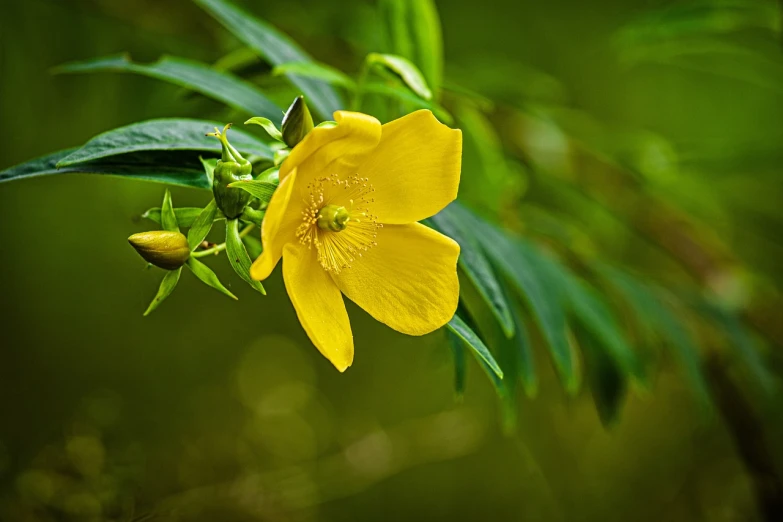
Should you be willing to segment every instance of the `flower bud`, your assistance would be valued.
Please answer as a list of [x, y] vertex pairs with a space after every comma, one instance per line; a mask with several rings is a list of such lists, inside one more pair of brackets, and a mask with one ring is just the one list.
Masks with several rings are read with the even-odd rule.
[[314, 127], [313, 120], [303, 96], [300, 95], [296, 98], [287, 111], [282, 122], [282, 132], [283, 140], [288, 146], [292, 148], [298, 144]]
[[213, 175], [213, 193], [218, 207], [228, 219], [233, 219], [241, 215], [244, 208], [248, 205], [252, 198], [249, 193], [241, 189], [228, 187], [233, 182], [252, 180], [252, 164], [247, 160], [228, 142], [226, 134], [231, 124], [227, 124], [222, 133], [216, 128], [214, 133], [207, 134], [220, 139], [222, 146], [222, 157], [217, 163]]
[[188, 259], [191, 253], [187, 239], [182, 233], [173, 231], [158, 231], [141, 232], [128, 237], [129, 242], [146, 261], [163, 269], [174, 270], [182, 266]]

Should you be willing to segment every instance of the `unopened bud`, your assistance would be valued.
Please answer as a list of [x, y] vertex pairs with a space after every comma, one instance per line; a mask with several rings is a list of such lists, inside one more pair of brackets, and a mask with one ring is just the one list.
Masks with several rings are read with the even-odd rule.
[[225, 126], [222, 132], [216, 128], [214, 133], [207, 134], [217, 138], [221, 141], [222, 149], [222, 157], [217, 163], [213, 175], [213, 193], [218, 207], [228, 219], [233, 219], [239, 216], [253, 197], [244, 190], [228, 187], [233, 182], [252, 180], [252, 164], [241, 155], [228, 141], [226, 133], [231, 124]]
[[288, 146], [292, 148], [298, 144], [314, 127], [313, 120], [303, 96], [300, 95], [296, 98], [287, 111], [282, 122], [282, 132], [283, 140]]
[[187, 239], [182, 233], [173, 231], [149, 231], [135, 234], [129, 237], [128, 241], [147, 262], [164, 269], [174, 270], [182, 266], [190, 256], [190, 250]]

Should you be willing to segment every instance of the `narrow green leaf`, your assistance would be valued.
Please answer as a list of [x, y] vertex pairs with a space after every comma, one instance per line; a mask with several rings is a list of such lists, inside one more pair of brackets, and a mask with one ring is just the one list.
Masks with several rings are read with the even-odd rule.
[[244, 122], [246, 124], [253, 124], [261, 126], [270, 137], [278, 141], [283, 141], [282, 135], [280, 131], [270, 119], [262, 117], [253, 117]]
[[414, 61], [422, 72], [432, 91], [437, 92], [442, 82], [443, 70], [443, 59], [442, 36], [440, 18], [434, 0], [409, 0], [413, 13], [410, 18], [412, 26], [412, 34], [416, 56]]
[[280, 64], [274, 67], [272, 73], [274, 75], [292, 75], [320, 80], [330, 84], [344, 87], [352, 91], [356, 89], [356, 82], [340, 70], [325, 64], [318, 62], [307, 61], [303, 62], [291, 62]]
[[433, 0], [383, 0], [379, 3], [381, 10], [381, 19], [386, 21], [390, 40], [388, 50], [407, 59], [416, 64], [432, 89], [436, 92], [442, 83], [443, 59], [442, 34], [439, 16]]
[[556, 368], [568, 393], [576, 393], [580, 381], [579, 368], [569, 344], [567, 333], [566, 314], [562, 296], [563, 288], [558, 272], [553, 269], [554, 260], [540, 253], [524, 241], [510, 237], [485, 221], [475, 216], [462, 206], [457, 203], [450, 206], [454, 214], [465, 226], [472, 227], [485, 252], [513, 286], [530, 308], [549, 348]]
[[266, 296], [265, 290], [259, 281], [256, 281], [251, 278], [249, 272], [252, 262], [246, 250], [239, 232], [239, 219], [227, 220], [226, 237], [226, 249], [230, 264], [237, 274], [253, 288]]
[[[133, 124], [103, 133], [93, 138], [82, 147], [58, 162], [56, 168], [61, 168], [92, 161], [105, 159], [127, 154], [154, 151], [204, 151], [219, 154], [221, 150], [220, 142], [205, 135], [216, 127], [224, 127], [222, 123], [204, 120], [182, 119], [157, 119]], [[241, 152], [271, 160], [274, 156], [269, 146], [252, 135], [238, 129], [232, 131], [231, 144]]]
[[508, 303], [493, 270], [480, 247], [477, 240], [471, 233], [470, 227], [462, 226], [454, 219], [453, 212], [448, 207], [429, 220], [439, 231], [455, 240], [460, 246], [459, 266], [475, 286], [477, 290], [498, 321], [506, 337], [512, 337], [514, 333], [514, 324]]
[[[177, 219], [178, 224], [183, 228], [187, 228], [191, 227], [203, 209], [196, 207], [182, 207], [173, 209]], [[149, 219], [158, 224], [161, 224], [161, 211], [160, 207], [154, 207], [149, 209], [140, 216], [143, 218]], [[220, 214], [216, 214], [213, 221], [219, 221], [226, 218]]]
[[421, 72], [414, 64], [404, 57], [396, 55], [375, 53], [369, 53], [366, 59], [369, 64], [384, 67], [398, 75], [409, 88], [419, 96], [428, 101], [432, 99], [432, 92], [428, 86], [426, 81]]
[[269, 202], [273, 194], [277, 188], [277, 185], [268, 182], [255, 180], [250, 180], [246, 181], [235, 181], [227, 186], [231, 188], [238, 188], [244, 190], [253, 196], [264, 202]]
[[235, 300], [237, 300], [237, 297], [224, 287], [214, 272], [206, 265], [195, 258], [191, 256], [186, 263], [188, 267], [199, 280]]
[[[274, 65], [278, 65], [291, 62], [305, 62], [312, 61], [311, 57], [287, 36], [275, 28], [225, 0], [194, 0], [197, 4], [203, 8], [237, 38], [242, 41]], [[289, 74], [291, 80], [307, 97], [308, 101], [321, 116], [327, 118], [335, 111], [344, 108], [344, 104], [337, 92], [324, 82]]]
[[260, 65], [262, 61], [257, 52], [247, 47], [239, 47], [229, 52], [214, 62], [212, 65], [216, 70], [233, 72], [238, 74], [242, 71], [246, 71], [249, 69]]
[[202, 165], [209, 184], [209, 187], [212, 188], [214, 177], [214, 171], [217, 164], [218, 158], [213, 158], [205, 159], [199, 155], [199, 159]]
[[192, 252], [201, 244], [211, 230], [214, 221], [217, 214], [217, 207], [216, 202], [213, 198], [208, 205], [202, 210], [194, 221], [189, 231], [187, 237], [189, 246]]
[[168, 271], [161, 282], [159, 289], [155, 297], [146, 310], [143, 315], [146, 316], [153, 312], [159, 305], [165, 299], [173, 292], [178, 282], [183, 267], [181, 267], [175, 270]]
[[78, 164], [73, 166], [57, 168], [56, 164], [79, 149], [68, 149], [31, 160], [0, 172], [0, 183], [40, 176], [68, 174], [95, 174], [126, 178], [143, 181], [148, 181], [188, 187], [207, 189], [211, 187], [204, 175], [202, 168], [191, 158], [182, 157], [180, 153], [153, 153], [127, 154], [120, 157]]
[[161, 224], [164, 230], [169, 231], [179, 231], [179, 227], [175, 212], [174, 213], [170, 190], [166, 188], [164, 195], [163, 203], [161, 209]]
[[218, 71], [203, 63], [176, 57], [164, 56], [154, 63], [147, 65], [134, 63], [127, 54], [124, 54], [64, 64], [54, 69], [54, 73], [87, 73], [108, 71], [134, 73], [166, 81], [190, 89], [248, 114], [260, 115], [279, 120], [281, 116], [281, 109], [252, 84], [230, 73]]
[[532, 342], [531, 342], [527, 326], [524, 319], [522, 310], [515, 306], [512, 311], [512, 316], [514, 320], [515, 328], [514, 337], [507, 341], [511, 344], [517, 355], [517, 362], [519, 378], [526, 395], [531, 398], [536, 396], [538, 392], [538, 379], [536, 368]]
[[453, 334], [457, 336], [464, 345], [469, 348], [474, 355], [484, 368], [489, 369], [490, 377], [494, 379], [503, 379], [503, 372], [499, 366], [491, 353], [479, 337], [465, 322], [460, 316], [455, 314], [447, 325], [448, 330]]
[[610, 309], [597, 293], [575, 277], [563, 270], [562, 275], [562, 282], [565, 286], [565, 295], [572, 311], [583, 328], [592, 334], [596, 349], [604, 348], [622, 371], [633, 376], [641, 382], [645, 381], [644, 371], [638, 358], [626, 340], [625, 335], [618, 326]]
[[378, 4], [380, 12], [379, 17], [382, 22], [385, 22], [386, 36], [387, 37], [386, 48], [389, 52], [411, 59], [413, 58], [414, 54], [413, 44], [408, 22], [410, 6], [408, 0], [379, 0]]

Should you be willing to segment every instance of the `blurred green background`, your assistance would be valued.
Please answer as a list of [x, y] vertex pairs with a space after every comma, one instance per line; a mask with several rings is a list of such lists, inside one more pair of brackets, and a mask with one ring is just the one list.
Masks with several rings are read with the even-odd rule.
[[[541, 383], [537, 398], [520, 400], [516, 430], [504, 435], [495, 392], [474, 364], [463, 402], [454, 399], [452, 358], [442, 331], [419, 339], [396, 334], [349, 303], [356, 345], [355, 364], [341, 375], [308, 343], [285, 293], [278, 268], [269, 282], [267, 298], [254, 294], [222, 263], [211, 264], [240, 300], [232, 303], [186, 275], [175, 293], [152, 317], [141, 317], [160, 280], [125, 242], [128, 235], [152, 227], [138, 216], [161, 200], [160, 185], [98, 176], [67, 175], [0, 185], [2, 324], [0, 368], [0, 519], [11, 521], [92, 520], [496, 520], [613, 521], [756, 520], [753, 484], [718, 413], [700, 408], [691, 389], [665, 357], [657, 362], [650, 390], [632, 390], [615, 426], [602, 427], [588, 389], [574, 397], [565, 395], [543, 352], [538, 354]], [[566, 237], [575, 251], [633, 265], [665, 284], [676, 285], [689, 270], [726, 302], [756, 302], [771, 330], [781, 332], [779, 284], [783, 275], [783, 74], [779, 8], [775, 2], [683, 2], [609, 0], [533, 2], [452, 0], [437, 2], [443, 26], [447, 81], [498, 101], [488, 118], [494, 129], [465, 144], [461, 198], [536, 238]], [[173, 116], [234, 120], [220, 105], [151, 79], [119, 74], [52, 76], [49, 69], [64, 62], [129, 51], [139, 61], [148, 62], [165, 53], [213, 62], [240, 45], [192, 2], [90, 0], [3, 2], [0, 20], [0, 168], [86, 141], [100, 132], [144, 119]], [[243, 4], [298, 40], [316, 59], [356, 72], [365, 53], [380, 48], [379, 14], [373, 1], [258, 1]], [[632, 231], [642, 224], [648, 232], [693, 227], [710, 255], [694, 254], [679, 266]], [[777, 469], [783, 464], [783, 399], [761, 398], [749, 388]], [[647, 181], [665, 213], [639, 214], [642, 204], [611, 171], [628, 168]], [[173, 189], [176, 206], [204, 205], [204, 192]], [[483, 125], [466, 108], [455, 110], [460, 121]], [[679, 237], [670, 237], [674, 252], [694, 250]], [[621, 208], [607, 213], [595, 189]], [[502, 145], [514, 161], [491, 156]], [[481, 175], [494, 160], [498, 174]]]

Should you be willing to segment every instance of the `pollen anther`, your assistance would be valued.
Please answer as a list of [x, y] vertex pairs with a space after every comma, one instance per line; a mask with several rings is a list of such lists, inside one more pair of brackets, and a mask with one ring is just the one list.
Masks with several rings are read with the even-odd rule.
[[382, 226], [370, 212], [370, 206], [373, 200], [367, 196], [375, 190], [365, 177], [353, 176], [343, 179], [335, 175], [316, 179], [308, 185], [308, 195], [302, 215], [302, 221], [296, 232], [300, 242], [316, 249], [318, 261], [325, 270], [336, 273], [351, 266], [354, 261], [371, 248], [376, 245], [377, 229]]

